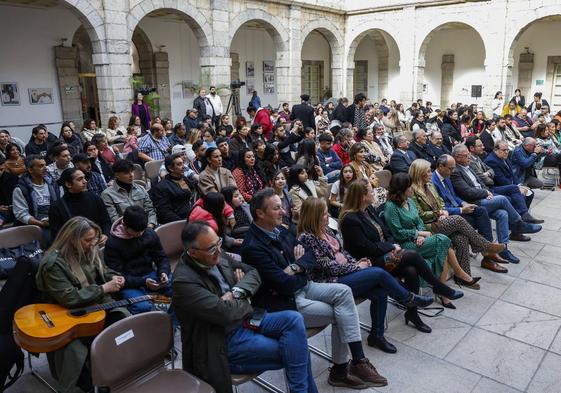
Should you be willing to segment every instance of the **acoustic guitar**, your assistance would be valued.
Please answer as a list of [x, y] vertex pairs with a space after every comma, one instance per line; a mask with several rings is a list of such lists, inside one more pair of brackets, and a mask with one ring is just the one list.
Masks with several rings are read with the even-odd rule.
[[77, 338], [97, 335], [103, 330], [105, 321], [106, 311], [119, 307], [123, 307], [149, 300], [159, 303], [170, 303], [169, 298], [159, 295], [146, 295], [78, 309], [68, 309], [56, 304], [33, 304], [25, 306], [16, 311], [13, 322], [13, 333], [15, 341], [21, 348], [34, 353], [44, 353], [58, 350]]

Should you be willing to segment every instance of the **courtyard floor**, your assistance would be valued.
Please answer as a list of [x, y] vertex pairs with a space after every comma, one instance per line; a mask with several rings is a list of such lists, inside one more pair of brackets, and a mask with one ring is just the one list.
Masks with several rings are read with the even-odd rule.
[[[546, 220], [543, 231], [532, 236], [532, 241], [527, 243], [513, 242], [510, 248], [522, 260], [519, 265], [508, 264], [509, 274], [498, 274], [478, 268], [478, 263], [473, 261], [472, 274], [482, 276], [480, 291], [464, 289], [465, 296], [455, 302], [458, 310], [445, 310], [440, 316], [422, 319], [433, 328], [432, 334], [424, 334], [404, 325], [402, 311], [390, 305], [387, 314], [388, 326], [386, 337], [398, 347], [397, 354], [387, 354], [366, 345], [366, 332], [362, 332], [366, 353], [381, 374], [388, 378], [389, 386], [382, 388], [366, 390], [364, 392], [388, 392], [411, 393], [416, 392], [469, 393], [544, 392], [561, 393], [561, 192], [537, 190], [531, 213]], [[320, 393], [353, 391], [332, 387], [327, 384], [329, 363], [312, 353], [313, 369]], [[50, 392], [25, 369], [25, 373], [8, 392]], [[330, 332], [327, 330], [310, 339], [310, 343], [330, 353]], [[49, 374], [45, 356], [41, 355], [39, 359], [33, 358], [33, 364], [48, 381], [54, 383]], [[262, 377], [286, 391], [281, 371], [264, 373]], [[261, 388], [250, 382], [239, 386], [239, 393], [262, 392]], [[368, 301], [360, 305], [361, 321], [369, 323]], [[176, 348], [180, 350], [180, 339], [176, 336]]]

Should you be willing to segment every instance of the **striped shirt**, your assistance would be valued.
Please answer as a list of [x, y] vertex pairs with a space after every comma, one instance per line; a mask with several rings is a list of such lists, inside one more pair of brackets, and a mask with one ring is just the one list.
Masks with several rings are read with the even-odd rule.
[[169, 153], [169, 149], [170, 145], [169, 141], [165, 136], [159, 140], [157, 140], [149, 133], [139, 139], [138, 144], [138, 150], [152, 158], [154, 160], [164, 160]]

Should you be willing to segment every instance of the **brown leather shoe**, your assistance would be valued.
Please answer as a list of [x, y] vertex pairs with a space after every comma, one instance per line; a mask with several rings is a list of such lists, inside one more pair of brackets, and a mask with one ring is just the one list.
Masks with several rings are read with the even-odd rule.
[[490, 260], [494, 262], [506, 264], [510, 262], [509, 261], [503, 258], [498, 254], [484, 254], [483, 256], [485, 260], [486, 259]]
[[504, 250], [506, 247], [506, 245], [501, 243], [491, 243], [486, 247], [485, 252], [491, 254], [497, 254]]
[[340, 366], [333, 366], [330, 370], [328, 378], [328, 383], [333, 386], [337, 387], [341, 387], [353, 389], [367, 389], [369, 385], [356, 376], [350, 375], [349, 370], [349, 365], [347, 364], [344, 368]]
[[489, 259], [485, 258], [483, 258], [481, 262], [481, 267], [492, 271], [498, 273], [507, 273], [509, 270], [501, 266], [497, 263]]
[[379, 374], [374, 366], [370, 362], [367, 358], [363, 358], [355, 365], [351, 364], [349, 370], [349, 375], [358, 378], [370, 387], [377, 387], [386, 386], [388, 383], [387, 379]]

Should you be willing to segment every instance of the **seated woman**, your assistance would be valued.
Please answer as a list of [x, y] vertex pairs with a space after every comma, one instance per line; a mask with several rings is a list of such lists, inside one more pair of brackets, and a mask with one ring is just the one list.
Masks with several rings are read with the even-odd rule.
[[[344, 242], [345, 248], [355, 259], [367, 258], [376, 266], [383, 268], [399, 279], [404, 279], [404, 287], [416, 294], [420, 288], [420, 277], [433, 287], [433, 292], [451, 299], [456, 299], [462, 297], [464, 293], [452, 289], [437, 279], [424, 259], [415, 250], [404, 250], [397, 244], [381, 218], [376, 214], [375, 209], [371, 206], [373, 201], [372, 189], [369, 183], [365, 179], [355, 181], [350, 185], [340, 217], [340, 227]], [[406, 308], [405, 317], [405, 323], [412, 322], [416, 329], [425, 333], [429, 333], [433, 330], [420, 319], [416, 306]]]
[[[379, 144], [375, 142], [374, 137], [374, 132], [369, 128], [358, 131], [362, 143], [366, 149], [368, 156], [372, 157], [370, 163], [376, 171], [382, 170], [389, 165], [389, 162], [391, 155], [386, 155]], [[383, 134], [383, 127], [381, 127], [382, 132]]]
[[370, 175], [374, 173], [375, 169], [367, 161], [367, 150], [364, 144], [360, 142], [353, 144], [349, 150], [350, 160], [350, 165], [354, 170], [358, 179], [369, 179]]
[[118, 116], [111, 116], [108, 120], [107, 128], [103, 131], [107, 139], [110, 144], [124, 142], [126, 134], [126, 130], [124, 126], [122, 126], [120, 120]]
[[[451, 241], [447, 236], [440, 234], [434, 234], [426, 229], [412, 198], [413, 194], [410, 175], [404, 173], [396, 173], [392, 178], [390, 182], [388, 201], [385, 205], [384, 212], [385, 221], [397, 241], [403, 248], [417, 250], [421, 256], [426, 259], [435, 275], [439, 276], [442, 283], [446, 282], [448, 275], [448, 268], [452, 268], [455, 276], [465, 285], [473, 288], [482, 277], [473, 278], [461, 268], [451, 247]], [[439, 298], [445, 307], [453, 309], [456, 308], [444, 295]]]
[[12, 143], [7, 143], [5, 150], [5, 157], [6, 155], [5, 168], [6, 172], [16, 176], [20, 176], [27, 171], [26, 169], [25, 162], [21, 154], [20, 148], [16, 144]]
[[320, 165], [320, 163], [316, 153], [316, 143], [312, 140], [305, 139], [298, 145], [298, 151], [296, 157], [296, 164], [303, 166], [306, 170], [308, 174], [309, 179], [314, 180], [318, 180], [317, 174], [315, 170], [316, 166]]
[[344, 201], [346, 191], [351, 183], [356, 179], [356, 174], [354, 170], [350, 164], [348, 164], [343, 166], [341, 170], [339, 175], [339, 179], [332, 184], [331, 188], [331, 192], [329, 198], [329, 210], [332, 217], [338, 217], [342, 206]]
[[397, 352], [396, 347], [384, 338], [384, 326], [388, 295], [406, 307], [425, 307], [431, 304], [433, 299], [429, 297], [418, 296], [401, 286], [399, 282], [383, 269], [379, 267], [374, 267], [371, 261], [365, 257], [357, 260], [344, 250], [335, 235], [328, 226], [329, 217], [325, 200], [318, 198], [310, 197], [303, 202], [298, 227], [298, 240], [308, 249], [313, 251], [315, 262], [311, 275], [312, 280], [318, 282], [334, 282], [345, 284], [350, 287], [355, 298], [368, 298], [370, 302], [370, 312], [372, 327], [367, 340], [369, 346], [377, 347], [388, 354]]
[[294, 235], [296, 235], [296, 226], [292, 220], [293, 214], [294, 205], [290, 194], [286, 186], [287, 182], [285, 172], [280, 170], [274, 174], [273, 180], [272, 187], [281, 200], [281, 204], [283, 211], [282, 225], [290, 231]]
[[[467, 274], [471, 274], [469, 247], [475, 252], [482, 252], [485, 260], [486, 258], [497, 259], [496, 254], [505, 249], [505, 245], [490, 242], [484, 238], [460, 215], [450, 215], [444, 207], [444, 203], [431, 181], [432, 176], [431, 165], [427, 160], [417, 159], [410, 165], [409, 172], [412, 183], [413, 196], [412, 197], [421, 218], [427, 228], [432, 232], [446, 235], [452, 242], [460, 266]], [[455, 282], [459, 285], [465, 285], [469, 287], [461, 278], [454, 276]], [[477, 284], [473, 289], [479, 289]]]
[[[61, 229], [50, 248], [46, 252], [40, 265], [36, 278], [37, 287], [43, 294], [48, 302], [55, 303], [70, 309], [112, 302], [111, 294], [119, 292], [125, 286], [125, 278], [118, 273], [106, 267], [102, 261], [98, 245], [102, 235], [101, 230], [94, 222], [80, 216], [69, 219]], [[74, 339], [63, 348], [48, 354], [49, 365], [59, 383], [59, 392], [72, 393], [81, 390], [88, 392], [92, 390], [90, 371], [88, 367], [89, 346], [92, 339]], [[117, 308], [108, 312], [105, 319], [105, 327], [129, 315], [126, 309]]]
[[82, 140], [85, 142], [87, 141], [91, 141], [92, 137], [97, 134], [100, 134], [104, 135], [101, 129], [98, 129], [97, 126], [96, 121], [93, 119], [87, 119], [84, 123], [81, 133]]
[[559, 169], [561, 174], [561, 150], [557, 144], [555, 139], [550, 135], [548, 128], [543, 124], [539, 124], [535, 132], [536, 134], [536, 146], [540, 146], [543, 147], [545, 155], [539, 158], [535, 165], [538, 167], [541, 165], [543, 167], [554, 167]]
[[278, 149], [274, 144], [268, 143], [265, 147], [262, 160], [260, 163], [266, 186], [271, 187], [274, 179], [275, 174], [282, 168], [286, 167], [286, 165], [280, 157]]
[[224, 196], [225, 201], [233, 210], [234, 219], [235, 221], [230, 234], [234, 238], [239, 239], [243, 239], [250, 226], [253, 221], [250, 210], [250, 206], [243, 198], [236, 186], [232, 186], [222, 188], [221, 192]]
[[246, 201], [249, 202], [255, 193], [265, 187], [265, 184], [261, 173], [261, 169], [255, 165], [256, 161], [254, 152], [249, 149], [242, 149], [239, 154], [240, 161], [237, 166], [232, 172], [233, 176], [238, 188]]
[[106, 136], [102, 134], [97, 134], [92, 137], [91, 142], [96, 145], [97, 149], [98, 149], [100, 158], [104, 160], [108, 165], [112, 167], [116, 161], [122, 158], [120, 152], [116, 146], [110, 147]]
[[309, 179], [307, 171], [302, 165], [295, 165], [290, 168], [288, 179], [288, 187], [290, 195], [292, 199], [293, 206], [292, 211], [293, 215], [292, 220], [297, 225], [301, 206], [304, 200], [311, 196], [316, 197], [326, 198], [328, 194], [327, 178], [323, 174], [322, 168], [318, 165], [314, 166], [319, 179], [320, 180], [314, 181]]
[[380, 187], [380, 183], [379, 179], [376, 175], [376, 173], [372, 173], [368, 179], [371, 186], [374, 199], [372, 205], [375, 209], [382, 205], [387, 201], [388, 190], [382, 187]]
[[386, 161], [385, 168], [389, 165], [390, 158], [394, 151], [392, 143], [392, 139], [385, 131], [384, 127], [380, 125], [374, 127], [374, 137], [373, 141], [379, 146], [382, 151]]

